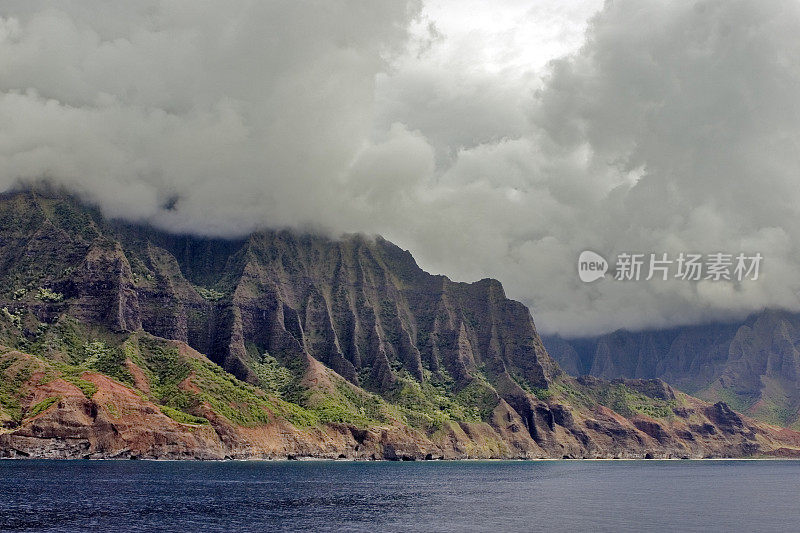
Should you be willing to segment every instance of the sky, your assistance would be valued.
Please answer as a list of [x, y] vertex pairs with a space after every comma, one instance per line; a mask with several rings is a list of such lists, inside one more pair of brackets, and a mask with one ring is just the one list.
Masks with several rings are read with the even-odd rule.
[[[540, 331], [568, 336], [736, 319], [767, 306], [800, 311], [800, 49], [800, 2], [796, 0], [494, 0], [225, 0], [90, 0], [72, 1], [4, 0], [0, 5], [0, 191], [43, 179], [56, 183], [101, 206], [106, 215], [154, 224], [170, 231], [233, 237], [264, 227], [286, 227], [335, 235], [350, 232], [380, 234], [411, 251], [423, 268], [464, 282], [490, 277], [502, 280], [508, 296], [528, 304]], [[646, 280], [580, 282], [576, 266], [579, 253], [592, 249], [613, 263], [619, 253], [760, 253], [763, 257], [758, 280]]]

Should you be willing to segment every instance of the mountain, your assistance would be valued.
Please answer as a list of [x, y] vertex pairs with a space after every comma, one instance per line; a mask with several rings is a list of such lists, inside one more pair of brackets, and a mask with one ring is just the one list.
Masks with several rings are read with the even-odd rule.
[[506, 298], [500, 282], [488, 279], [467, 284], [423, 272], [407, 252], [379, 237], [348, 236], [337, 239], [284, 231], [259, 231], [237, 241], [173, 235], [150, 227], [105, 219], [98, 211], [61, 192], [44, 189], [5, 193], [0, 203], [0, 455], [17, 457], [271, 458], [300, 456], [398, 459], [520, 457], [696, 457], [800, 454], [800, 434], [737, 415], [723, 401], [712, 405], [674, 390], [660, 380], [572, 378], [546, 352], [527, 307]]
[[704, 325], [638, 332], [619, 331], [593, 338], [567, 339], [547, 336], [544, 340], [549, 352], [563, 367], [576, 375], [590, 375], [608, 379], [623, 378], [661, 379], [682, 390], [711, 402], [724, 401], [744, 413], [776, 425], [800, 429], [800, 315], [784, 311], [765, 310], [737, 323]]

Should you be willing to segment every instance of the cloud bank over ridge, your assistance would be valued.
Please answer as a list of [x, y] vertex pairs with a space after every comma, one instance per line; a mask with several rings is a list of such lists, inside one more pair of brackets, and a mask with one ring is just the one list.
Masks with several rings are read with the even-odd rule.
[[[264, 226], [287, 226], [334, 233], [353, 231], [380, 233], [412, 251], [423, 267], [458, 279], [499, 278], [510, 295], [532, 306], [539, 329], [569, 335], [724, 319], [769, 306], [799, 310], [800, 174], [800, 5], [795, 1], [644, 0], [504, 2], [491, 6], [475, 1], [232, 1], [52, 2], [8, 0], [0, 6], [0, 191], [26, 180], [50, 179], [100, 204], [109, 215], [154, 223], [169, 230], [233, 236]], [[578, 254], [587, 248], [611, 257], [620, 252], [760, 252], [764, 257], [761, 279], [744, 283], [663, 281], [581, 283], [575, 270]]]

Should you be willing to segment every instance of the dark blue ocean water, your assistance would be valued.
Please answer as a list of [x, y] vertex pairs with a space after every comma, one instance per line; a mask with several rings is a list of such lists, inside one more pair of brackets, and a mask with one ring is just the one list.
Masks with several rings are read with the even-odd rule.
[[330, 531], [800, 531], [800, 461], [610, 461], [351, 463], [347, 462], [184, 462], [108, 461], [0, 461], [0, 530], [7, 531]]

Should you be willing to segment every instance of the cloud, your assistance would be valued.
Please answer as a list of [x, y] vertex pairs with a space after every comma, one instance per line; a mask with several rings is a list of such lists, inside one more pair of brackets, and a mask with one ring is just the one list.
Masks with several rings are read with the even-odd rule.
[[[405, 46], [409, 22], [420, 9], [416, 2], [368, 1], [299, 2], [290, 0], [263, 2], [166, 1], [126, 2], [4, 2], [0, 12], [0, 118], [5, 130], [0, 146], [0, 183], [7, 186], [18, 178], [52, 177], [99, 201], [110, 213], [150, 220], [176, 229], [225, 234], [240, 233], [262, 224], [295, 225], [313, 217], [364, 142], [372, 127], [375, 78]], [[170, 198], [178, 197], [175, 211], [164, 211], [161, 206]]]
[[[531, 305], [540, 330], [570, 335], [727, 319], [770, 305], [798, 310], [800, 221], [800, 92], [800, 5], [793, 1], [651, 0], [506, 2], [500, 7], [479, 2], [343, 1], [200, 2], [154, 0], [138, 2], [3, 2], [0, 15], [0, 190], [24, 179], [50, 178], [101, 204], [108, 214], [146, 221], [177, 231], [233, 236], [264, 225], [380, 233], [411, 249], [424, 267], [459, 279], [500, 278], [509, 295]], [[660, 281], [580, 283], [576, 267], [577, 255], [588, 248], [612, 259], [618, 252], [760, 252], [764, 257], [762, 277], [747, 283]]]

